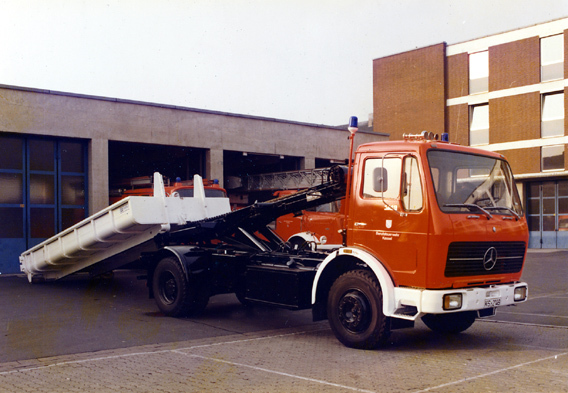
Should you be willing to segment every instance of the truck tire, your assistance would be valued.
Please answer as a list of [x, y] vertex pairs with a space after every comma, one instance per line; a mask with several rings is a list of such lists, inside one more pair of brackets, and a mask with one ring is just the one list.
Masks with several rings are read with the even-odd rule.
[[178, 260], [172, 257], [166, 257], [159, 262], [154, 272], [152, 283], [152, 287], [155, 299], [159, 309], [167, 316], [175, 317], [179, 317], [199, 314], [204, 310], [210, 297], [198, 285], [191, 285], [181, 267]]
[[462, 332], [469, 328], [474, 322], [477, 316], [476, 311], [464, 311], [466, 312], [461, 312], [446, 314], [427, 314], [422, 316], [422, 320], [432, 331], [443, 334], [457, 334]]
[[381, 288], [373, 273], [365, 270], [349, 271], [338, 277], [330, 289], [327, 306], [327, 311], [330, 327], [339, 341], [348, 347], [363, 349], [373, 349], [385, 344], [390, 334], [389, 320], [382, 312], [383, 303]]

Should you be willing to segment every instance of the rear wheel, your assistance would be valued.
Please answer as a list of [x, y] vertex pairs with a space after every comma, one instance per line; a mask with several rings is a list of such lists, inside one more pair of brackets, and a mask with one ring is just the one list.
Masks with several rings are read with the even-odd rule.
[[464, 331], [473, 325], [478, 314], [474, 311], [464, 311], [466, 312], [461, 312], [446, 314], [427, 314], [422, 316], [422, 320], [426, 325], [429, 328], [433, 331], [443, 334], [457, 334]]
[[378, 281], [371, 272], [363, 270], [354, 270], [343, 274], [335, 281], [330, 290], [327, 307], [328, 318], [331, 328], [338, 340], [348, 347], [366, 349], [377, 348], [386, 342], [390, 334], [388, 318], [384, 316], [382, 309], [383, 305], [382, 292]]
[[208, 295], [202, 290], [202, 286], [195, 285], [191, 285], [177, 260], [172, 257], [166, 257], [159, 262], [155, 270], [153, 277], [152, 287], [155, 299], [159, 309], [167, 316], [178, 317], [189, 315], [196, 315], [204, 310], [208, 302]]

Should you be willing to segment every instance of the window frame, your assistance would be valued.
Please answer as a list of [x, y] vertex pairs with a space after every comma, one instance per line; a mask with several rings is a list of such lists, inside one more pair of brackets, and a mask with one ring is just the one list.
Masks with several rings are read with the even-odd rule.
[[[563, 171], [565, 168], [565, 145], [561, 144], [562, 145], [552, 145], [542, 146], [541, 149], [541, 172], [548, 172]], [[547, 150], [552, 150], [550, 149], [555, 148], [563, 151], [562, 152], [561, 154], [556, 156], [561, 156], [562, 158], [562, 166], [549, 168], [545, 168], [545, 158], [544, 151]], [[556, 157], [553, 155], [549, 156], [548, 157], [548, 158], [552, 157]]]
[[[484, 104], [472, 105], [470, 107], [469, 137], [469, 146], [475, 146], [487, 145], [490, 143], [489, 138], [490, 121], [489, 104], [487, 103], [482, 103]], [[476, 113], [484, 113], [478, 110], [482, 108], [486, 109], [486, 118], [481, 119], [482, 124], [485, 125], [486, 123], [486, 128], [473, 128], [475, 124], [480, 122], [479, 118], [478, 116], [476, 120]], [[482, 139], [482, 142], [472, 142], [476, 139]], [[475, 139], [473, 138], [473, 134], [477, 134]], [[481, 138], [478, 134], [482, 134]]]
[[469, 64], [468, 68], [469, 74], [469, 94], [487, 93], [489, 90], [488, 82], [489, 76], [489, 53], [488, 49], [483, 51], [475, 52], [469, 54]]
[[[400, 195], [402, 210], [409, 212], [420, 212], [424, 207], [424, 193], [423, 184], [420, 171], [420, 166], [418, 158], [413, 155], [408, 155], [403, 157], [401, 175], [401, 188]], [[419, 206], [415, 207], [412, 196], [417, 194], [411, 191], [419, 191]], [[407, 174], [407, 163], [412, 161], [415, 165], [411, 169], [410, 183], [408, 180], [409, 176]]]
[[[363, 175], [363, 182], [360, 191], [360, 197], [364, 199], [378, 199], [401, 200], [402, 158], [401, 156], [395, 155], [388, 157], [392, 153], [388, 153], [381, 157], [369, 157], [364, 160]], [[378, 191], [374, 190], [374, 186], [372, 178], [373, 174], [367, 171], [370, 169], [373, 171], [378, 168], [387, 168], [388, 177], [393, 181], [387, 181], [388, 188], [383, 191]], [[389, 173], [388, 168], [384, 162], [398, 160], [397, 173], [395, 170], [394, 175]], [[386, 195], [384, 194], [391, 189], [397, 184], [397, 192], [394, 196], [390, 194]], [[376, 161], [381, 165], [376, 165], [369, 167], [369, 163], [374, 161]], [[398, 178], [398, 182], [394, 181]]]
[[[557, 91], [553, 92], [547, 93], [541, 95], [541, 138], [564, 136], [565, 104], [565, 95], [563, 91]], [[552, 98], [560, 97], [556, 103]], [[561, 108], [557, 107], [560, 103]]]
[[[553, 81], [554, 80], [564, 79], [564, 34], [562, 33], [540, 38], [540, 72], [541, 82]], [[551, 76], [547, 76], [547, 74], [551, 74]]]

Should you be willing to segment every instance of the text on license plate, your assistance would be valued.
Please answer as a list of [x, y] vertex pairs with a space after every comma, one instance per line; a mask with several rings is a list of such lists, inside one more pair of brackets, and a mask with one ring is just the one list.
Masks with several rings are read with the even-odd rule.
[[495, 307], [500, 305], [501, 303], [501, 299], [499, 298], [496, 298], [492, 299], [485, 299], [485, 307]]

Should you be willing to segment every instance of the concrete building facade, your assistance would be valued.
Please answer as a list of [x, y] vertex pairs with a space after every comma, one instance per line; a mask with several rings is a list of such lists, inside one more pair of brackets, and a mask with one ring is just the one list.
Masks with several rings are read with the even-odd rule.
[[[343, 128], [172, 106], [0, 85], [0, 223], [0, 274], [19, 272], [19, 253], [109, 205], [109, 189], [114, 181], [127, 177], [151, 176], [155, 170], [171, 178], [190, 179], [196, 173], [206, 178], [219, 180], [222, 186], [228, 177], [237, 177], [261, 173], [315, 168], [346, 160], [349, 150], [348, 131]], [[389, 138], [373, 132], [360, 132], [355, 139], [358, 144]]]
[[449, 132], [450, 141], [502, 153], [509, 161], [519, 183], [530, 228], [530, 248], [568, 248], [568, 158], [565, 150], [568, 137], [566, 119], [566, 94], [568, 62], [566, 58], [568, 41], [568, 17], [533, 26], [452, 45], [442, 43], [373, 60], [374, 88], [374, 131], [390, 133], [390, 139], [401, 139], [403, 133], [415, 133], [426, 130], [438, 133]]

